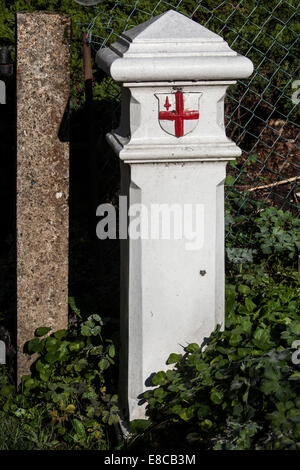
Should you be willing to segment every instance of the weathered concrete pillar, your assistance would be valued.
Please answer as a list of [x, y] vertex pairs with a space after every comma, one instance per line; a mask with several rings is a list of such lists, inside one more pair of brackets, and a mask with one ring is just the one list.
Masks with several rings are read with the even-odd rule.
[[17, 54], [16, 63], [17, 85], [17, 313], [18, 379], [29, 370], [31, 361], [23, 354], [24, 343], [33, 337], [34, 331], [38, 326], [50, 326], [55, 330], [67, 327], [68, 311], [68, 208], [69, 186], [69, 149], [68, 138], [65, 131], [65, 113], [69, 96], [69, 77], [70, 55], [69, 47], [70, 29], [70, 20], [68, 16], [41, 12], [27, 13], [17, 13]]
[[140, 208], [140, 238], [133, 229], [128, 240], [122, 242], [121, 265], [121, 323], [122, 327], [121, 374], [120, 394], [122, 411], [130, 420], [144, 417], [144, 409], [137, 397], [147, 388], [152, 373], [166, 368], [165, 361], [171, 352], [183, 352], [182, 347], [192, 342], [199, 343], [213, 331], [217, 323], [224, 325], [224, 183], [226, 162], [240, 155], [240, 149], [225, 135], [224, 120], [224, 100], [226, 89], [235, 79], [248, 77], [253, 69], [251, 61], [233, 51], [222, 38], [179, 13], [169, 11], [122, 34], [121, 38], [109, 48], [100, 50], [97, 55], [97, 64], [123, 86], [122, 116], [120, 126], [106, 137], [121, 160], [122, 177], [121, 194], [128, 196], [129, 226], [136, 224], [132, 216], [136, 215], [136, 203]]

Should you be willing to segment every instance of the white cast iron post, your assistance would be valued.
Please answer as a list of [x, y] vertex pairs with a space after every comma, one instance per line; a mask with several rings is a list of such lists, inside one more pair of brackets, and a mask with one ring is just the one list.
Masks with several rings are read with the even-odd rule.
[[[254, 68], [251, 61], [233, 51], [221, 37], [177, 12], [170, 10], [122, 34], [118, 41], [97, 53], [97, 65], [123, 86], [122, 113], [120, 127], [108, 134], [107, 139], [121, 160], [121, 195], [127, 195], [129, 208], [134, 204], [143, 204], [142, 225], [146, 214], [154, 214], [160, 207], [163, 225], [181, 208], [184, 236], [174, 236], [169, 239], [162, 239], [156, 234], [157, 224], [153, 223], [149, 231], [154, 230], [149, 239], [132, 237], [121, 242], [121, 339], [120, 400], [123, 414], [131, 420], [144, 417], [144, 407], [138, 397], [146, 390], [151, 374], [166, 368], [165, 361], [171, 352], [182, 352], [182, 347], [192, 342], [200, 344], [213, 330], [217, 324], [224, 325], [224, 183], [226, 162], [240, 156], [241, 150], [225, 135], [224, 120], [224, 98], [228, 85], [234, 84], [236, 79], [248, 77]], [[188, 240], [192, 219], [196, 225], [194, 239]], [[177, 217], [177, 228], [180, 234], [180, 222]]]

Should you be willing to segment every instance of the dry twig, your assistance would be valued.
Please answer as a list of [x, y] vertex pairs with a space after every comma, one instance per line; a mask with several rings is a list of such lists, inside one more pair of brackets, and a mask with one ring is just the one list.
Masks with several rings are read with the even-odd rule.
[[296, 179], [300, 179], [300, 175], [293, 177], [288, 179], [269, 184], [248, 189], [249, 192], [257, 190], [260, 190], [269, 188], [289, 183], [298, 180]]

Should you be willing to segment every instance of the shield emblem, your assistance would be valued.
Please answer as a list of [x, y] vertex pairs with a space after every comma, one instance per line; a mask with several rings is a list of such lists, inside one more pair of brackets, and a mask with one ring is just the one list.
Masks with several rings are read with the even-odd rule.
[[169, 134], [170, 134], [179, 138], [186, 135], [194, 130], [198, 123], [199, 117], [199, 102], [201, 93], [184, 93], [180, 91], [168, 94], [160, 93], [155, 94], [156, 97], [159, 103], [159, 122], [162, 129]]

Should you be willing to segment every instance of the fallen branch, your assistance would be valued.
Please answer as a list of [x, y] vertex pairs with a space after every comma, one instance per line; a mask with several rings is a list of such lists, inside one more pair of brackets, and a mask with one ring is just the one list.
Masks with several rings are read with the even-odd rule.
[[300, 175], [295, 177], [294, 177], [284, 180], [269, 184], [248, 189], [249, 192], [257, 190], [260, 190], [270, 188], [272, 187], [281, 185], [289, 183], [298, 179], [300, 179]]

